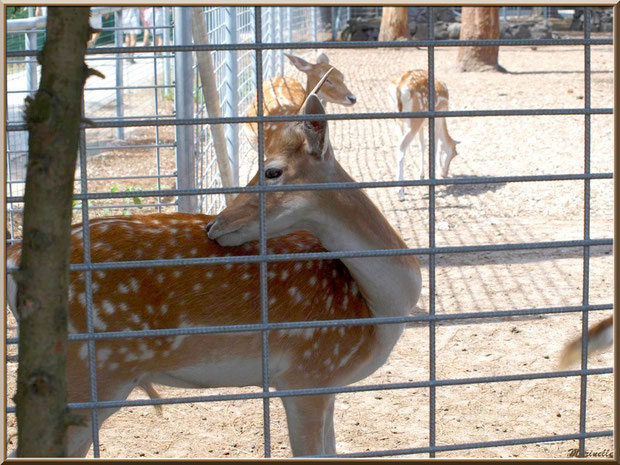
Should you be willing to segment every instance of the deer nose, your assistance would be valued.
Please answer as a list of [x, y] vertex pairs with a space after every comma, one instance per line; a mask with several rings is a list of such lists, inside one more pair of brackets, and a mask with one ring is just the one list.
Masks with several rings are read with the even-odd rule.
[[347, 98], [351, 104], [355, 104], [357, 100], [355, 96], [354, 95], [351, 95], [347, 96]]
[[206, 229], [205, 227], [207, 233], [209, 233], [210, 229], [211, 229], [215, 222], [215, 220], [212, 220], [206, 225]]

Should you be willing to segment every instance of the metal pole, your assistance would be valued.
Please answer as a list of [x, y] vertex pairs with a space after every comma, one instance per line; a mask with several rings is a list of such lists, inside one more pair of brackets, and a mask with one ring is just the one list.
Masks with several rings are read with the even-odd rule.
[[[117, 53], [115, 58], [116, 84], [116, 108], [117, 118], [121, 118], [124, 114], [123, 91], [122, 89], [123, 85], [123, 75], [124, 61], [121, 54]], [[122, 10], [115, 11], [115, 25], [116, 29], [114, 35], [115, 47], [121, 47], [123, 43], [123, 32], [117, 28], [122, 26]], [[117, 138], [120, 140], [124, 140], [124, 127], [117, 127]]]
[[[163, 45], [170, 45], [170, 30], [168, 29], [170, 25], [170, 7], [163, 7], [163, 26], [165, 27], [163, 31]], [[164, 78], [164, 85], [169, 86], [171, 82], [171, 71], [170, 73], [171, 62], [169, 58], [164, 59], [164, 66], [163, 70]], [[168, 96], [171, 90], [167, 88], [164, 91], [164, 95]]]
[[[291, 43], [292, 39], [292, 28], [291, 13], [292, 7], [285, 7], [284, 9], [285, 13], [285, 17], [282, 25], [283, 31], [284, 29], [283, 35], [284, 41]], [[287, 53], [292, 53], [292, 49], [287, 49]]]
[[[269, 316], [267, 266], [267, 262], [260, 262], [260, 300], [261, 322], [265, 324], [269, 322]], [[266, 237], [266, 212], [265, 195], [262, 191], [259, 195], [259, 252], [262, 257], [267, 254]], [[262, 385], [264, 393], [268, 393], [270, 385], [269, 378], [269, 331], [262, 331]], [[269, 458], [271, 454], [271, 434], [270, 403], [268, 398], [263, 398], [263, 429], [265, 458]], [[263, 115], [262, 68], [262, 50], [256, 50], [256, 59], [257, 115], [260, 119]], [[258, 121], [258, 164], [259, 170], [258, 185], [262, 187], [265, 183], [264, 174], [264, 122]], [[260, 7], [255, 7], [255, 42], [258, 44], [262, 42], [262, 15]]]
[[[193, 79], [192, 52], [175, 52], [175, 101], [176, 117], [180, 119], [189, 119], [193, 117]], [[177, 188], [182, 189], [193, 189], [195, 185], [194, 148], [193, 131], [193, 125], [176, 125], [176, 132]], [[188, 45], [192, 44], [191, 11], [190, 7], [174, 7], [175, 19], [174, 32], [176, 45]], [[197, 208], [197, 201], [196, 196], [178, 196], [178, 210], [184, 212], [195, 212]]]
[[[239, 90], [238, 79], [238, 72], [237, 51], [230, 50], [226, 52], [226, 69], [225, 67], [226, 79], [224, 90], [226, 95], [225, 100], [227, 102], [223, 110], [224, 117], [234, 117], [238, 116], [238, 94]], [[227, 151], [232, 169], [233, 181], [235, 186], [239, 186], [239, 143], [238, 124], [226, 124], [226, 135]], [[225, 42], [233, 44], [238, 42], [236, 14], [236, 7], [225, 7], [226, 26], [225, 30], [226, 34]]]
[[337, 17], [337, 8], [339, 7], [331, 7], [331, 15], [332, 35], [332, 41], [338, 40], [337, 39], [337, 27], [336, 23]]
[[[287, 12], [287, 21], [286, 25], [287, 37], [287, 41], [292, 43], [293, 39], [293, 24], [292, 17], [293, 17], [292, 13], [293, 7], [288, 7], [286, 8]], [[289, 53], [293, 51], [289, 49]]]
[[[37, 60], [33, 57], [29, 57], [27, 65], [27, 89], [31, 97], [34, 97], [34, 94], [38, 87], [37, 78]], [[38, 34], [36, 30], [33, 30], [26, 33], [26, 45], [25, 50], [37, 50], [37, 36]]]
[[[276, 7], [270, 7], [269, 11], [270, 11], [269, 17], [270, 19], [270, 41], [276, 43]], [[275, 50], [270, 50], [270, 59], [271, 77], [275, 76], [277, 71], [276, 69], [279, 51]]]
[[[283, 13], [284, 7], [278, 7], [277, 9], [278, 11], [277, 40], [279, 43], [283, 42], [283, 33], [282, 29], [283, 19]], [[279, 75], [284, 75], [284, 57], [283, 50], [279, 49], [277, 53], [278, 53], [279, 71]]]
[[312, 41], [316, 43], [317, 41], [317, 13], [318, 7], [311, 7], [311, 19], [312, 37]]
[[[435, 233], [436, 221], [436, 193], [434, 185], [429, 185], [429, 248], [436, 248], [436, 237]], [[436, 444], [436, 387], [432, 385], [429, 388], [429, 447], [433, 448]], [[434, 47], [428, 46], [428, 106], [430, 111], [435, 110], [435, 87], [434, 68], [435, 64]], [[436, 379], [436, 326], [434, 321], [429, 321], [429, 381], [433, 383]], [[434, 316], [436, 309], [436, 255], [429, 255], [429, 314]], [[435, 117], [431, 116], [428, 121], [429, 139], [428, 145], [429, 155], [429, 179], [435, 179], [436, 150], [435, 131]], [[434, 11], [433, 7], [427, 7], [428, 27], [428, 34], [429, 40], [434, 40]], [[434, 458], [436, 453], [430, 452], [429, 457]]]
[[[585, 109], [591, 108], [591, 46], [587, 43], [584, 47], [584, 105]], [[589, 305], [590, 297], [590, 255], [591, 251], [589, 246], [583, 246], [583, 275], [582, 298], [583, 305]], [[580, 381], [580, 396], [579, 433], [586, 433], [587, 411], [587, 375], [582, 375]], [[585, 115], [584, 126], [584, 173], [588, 175], [591, 171], [591, 115]], [[584, 239], [588, 241], [590, 237], [591, 221], [591, 185], [590, 180], [584, 180]], [[582, 312], [582, 341], [581, 368], [585, 371], [588, 367], [588, 322], [589, 316], [587, 312]], [[584, 39], [589, 39], [591, 35], [591, 7], [585, 7], [583, 12], [584, 24]], [[585, 439], [579, 439], [579, 457], [586, 457]]]

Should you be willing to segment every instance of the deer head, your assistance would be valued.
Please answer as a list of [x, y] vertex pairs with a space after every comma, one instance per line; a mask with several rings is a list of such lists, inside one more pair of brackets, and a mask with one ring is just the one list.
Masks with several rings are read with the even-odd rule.
[[[318, 97], [323, 101], [339, 104], [346, 106], [350, 106], [356, 103], [356, 97], [347, 87], [344, 82], [344, 75], [339, 70], [335, 69], [333, 71], [317, 93]], [[315, 65], [299, 57], [289, 54], [285, 54], [295, 67], [307, 75], [307, 90], [310, 91], [331, 67], [327, 56], [322, 52], [319, 56]]]
[[[264, 165], [265, 185], [300, 184], [330, 182], [330, 173], [334, 173], [336, 164], [329, 141], [327, 120], [295, 122], [289, 123], [275, 141], [268, 148]], [[319, 191], [266, 192], [266, 224], [268, 237], [304, 229], [311, 229], [312, 217], [317, 214], [317, 198], [323, 194]], [[258, 210], [258, 194], [241, 193], [208, 226], [208, 236], [222, 245], [237, 245], [249, 241], [258, 239], [259, 223]], [[325, 114], [325, 110], [316, 95], [310, 94], [303, 109], [304, 115]], [[247, 185], [258, 185], [258, 173]]]

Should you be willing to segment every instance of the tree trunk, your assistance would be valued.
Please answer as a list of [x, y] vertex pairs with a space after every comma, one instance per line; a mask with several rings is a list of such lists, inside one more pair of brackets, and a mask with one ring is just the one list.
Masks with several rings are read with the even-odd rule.
[[86, 45], [90, 37], [89, 7], [49, 7], [47, 15], [47, 38], [39, 59], [42, 66], [40, 86], [33, 99], [27, 98], [25, 118], [29, 132], [29, 155], [25, 191], [22, 254], [20, 268], [16, 275], [18, 292], [19, 340], [17, 395], [15, 399], [18, 428], [18, 457], [66, 457], [65, 431], [68, 424], [66, 382], [67, 311], [69, 271], [69, 255], [74, 177], [80, 130], [83, 89], [86, 78], [93, 72], [86, 67], [84, 60]]
[[[460, 33], [460, 40], [499, 39], [499, 7], [462, 7], [462, 25]], [[502, 69], [498, 64], [498, 46], [470, 46], [458, 47], [457, 61], [458, 60], [459, 71], [475, 71], [498, 70]]]
[[[196, 52], [200, 78], [202, 85], [202, 90], [209, 117], [218, 118], [222, 116], [214, 69], [210, 50]], [[234, 182], [232, 172], [228, 155], [226, 142], [225, 129], [223, 124], [211, 124], [211, 130], [216, 157], [223, 187], [234, 187]], [[192, 7], [192, 34], [194, 44], [208, 44], [208, 39], [207, 30], [202, 7]], [[229, 204], [235, 198], [235, 194], [225, 194], [226, 203]]]
[[382, 7], [382, 15], [378, 40], [381, 41], [391, 41], [399, 39], [410, 39], [411, 37], [408, 20], [408, 7]]

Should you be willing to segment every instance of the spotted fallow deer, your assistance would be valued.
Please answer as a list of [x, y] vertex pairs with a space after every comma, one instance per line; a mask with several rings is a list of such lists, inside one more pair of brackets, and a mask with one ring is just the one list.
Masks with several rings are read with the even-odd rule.
[[[317, 63], [313, 64], [297, 56], [285, 54], [294, 66], [307, 75], [306, 88], [294, 78], [281, 76], [275, 77], [263, 82], [263, 116], [278, 116], [298, 114], [307, 97], [327, 72], [332, 69], [328, 77], [322, 85], [316, 90], [316, 94], [324, 105], [329, 102], [346, 106], [350, 106], [356, 103], [356, 97], [346, 86], [342, 72], [330, 65], [326, 54], [322, 53], [317, 57]], [[244, 123], [243, 130], [246, 137], [254, 149], [257, 150], [258, 123]], [[264, 123], [265, 148], [266, 148], [274, 137], [273, 135], [284, 127], [285, 123], [281, 122], [273, 123]], [[256, 95], [246, 115], [251, 118], [257, 116], [258, 105]]]
[[[399, 112], [429, 111], [428, 92], [428, 72], [420, 69], [405, 72], [396, 78], [389, 86], [388, 92], [393, 108]], [[399, 143], [396, 155], [397, 161], [397, 180], [403, 180], [404, 174], [404, 161], [407, 150], [417, 133], [420, 145], [420, 156], [419, 171], [421, 180], [425, 178], [424, 160], [426, 153], [423, 125], [429, 120], [425, 118], [398, 118], [395, 126]], [[459, 142], [450, 136], [444, 117], [437, 117], [435, 121], [435, 147], [442, 178], [447, 177], [450, 163], [457, 154], [456, 146]], [[448, 109], [449, 97], [447, 86], [439, 80], [435, 80], [435, 90], [434, 109], [442, 111]], [[400, 188], [399, 197], [404, 201], [404, 188]], [[439, 148], [438, 141], [441, 141], [441, 154]]]
[[[246, 263], [93, 270], [92, 275], [95, 332], [251, 324], [260, 323], [259, 263]], [[413, 255], [391, 255], [376, 257], [273, 262], [267, 264], [269, 322], [332, 320], [409, 316], [421, 293], [421, 274], [418, 262]], [[97, 340], [95, 345], [98, 400], [124, 400], [135, 387], [156, 384], [192, 388], [262, 385], [261, 331]], [[92, 263], [249, 255], [258, 254], [259, 223], [257, 194], [241, 193], [217, 216], [181, 213], [128, 216], [93, 219], [90, 223]], [[265, 194], [267, 249], [271, 254], [386, 249], [403, 249], [407, 247], [376, 206], [360, 189], [269, 192]], [[364, 379], [384, 364], [405, 327], [402, 323], [274, 330], [268, 332], [270, 386], [279, 390], [347, 385]], [[329, 141], [326, 120], [288, 123], [267, 151], [264, 169], [265, 184], [270, 186], [353, 181], [336, 160]], [[334, 394], [283, 397], [293, 456], [335, 454], [334, 418]], [[69, 402], [90, 401], [87, 344], [80, 341], [68, 343], [67, 368]], [[70, 281], [69, 333], [86, 333], [86, 294], [84, 274], [73, 270]], [[86, 426], [69, 426], [68, 455], [85, 456], [91, 444], [90, 414], [86, 411], [77, 411], [85, 417]], [[82, 226], [75, 225], [72, 232], [71, 261], [79, 264], [83, 259]], [[310, 95], [304, 108], [304, 114], [324, 115], [323, 107], [316, 95]], [[9, 266], [15, 266], [20, 261], [20, 245], [8, 247]], [[9, 275], [9, 298], [12, 309], [17, 308], [17, 286]], [[118, 409], [99, 410], [102, 422]], [[258, 174], [248, 184], [257, 185]]]
[[[589, 356], [607, 349], [613, 345], [613, 317], [608, 317], [589, 329], [588, 334], [588, 338], [587, 351]], [[565, 368], [576, 363], [581, 359], [582, 347], [582, 339], [580, 336], [565, 346], [560, 359], [560, 367]]]

